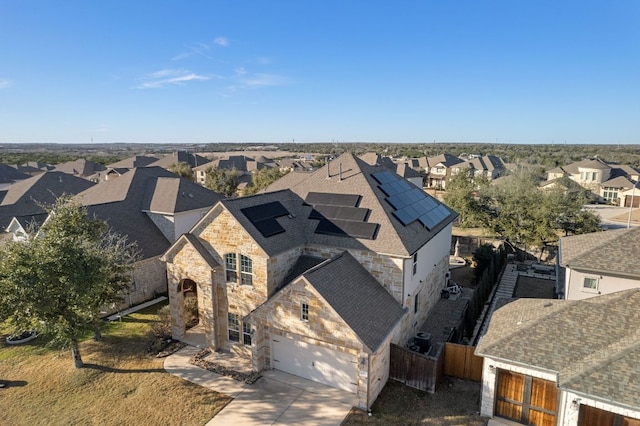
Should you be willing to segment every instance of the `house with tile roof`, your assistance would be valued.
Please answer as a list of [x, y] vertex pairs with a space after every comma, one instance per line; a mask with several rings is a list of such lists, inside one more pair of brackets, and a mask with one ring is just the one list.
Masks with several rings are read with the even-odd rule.
[[558, 291], [565, 299], [578, 300], [611, 293], [633, 288], [640, 288], [640, 226], [564, 237], [560, 238], [557, 259], [559, 271]]
[[490, 424], [514, 424], [586, 426], [640, 425], [640, 327], [640, 289], [637, 288], [581, 300], [518, 299], [505, 304], [493, 313], [487, 330], [476, 348], [476, 355], [484, 357], [482, 382], [481, 415], [493, 417]]
[[[209, 349], [232, 352], [251, 361], [254, 370], [277, 369], [354, 393], [363, 409], [370, 407], [389, 377], [390, 343], [406, 346], [439, 298], [447, 278], [452, 223], [457, 214], [398, 175], [380, 166], [370, 165], [351, 154], [344, 154], [312, 173], [289, 173], [258, 195], [220, 200], [188, 233], [181, 236], [164, 254], [166, 265], [174, 337], [186, 341], [198, 333]], [[182, 309], [188, 299], [198, 300], [198, 325], [190, 329]]]

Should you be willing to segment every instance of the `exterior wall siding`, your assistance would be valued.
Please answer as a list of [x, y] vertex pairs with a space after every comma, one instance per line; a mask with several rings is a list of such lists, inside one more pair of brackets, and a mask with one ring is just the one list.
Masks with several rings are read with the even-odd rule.
[[[622, 278], [603, 275], [590, 273], [585, 273], [568, 268], [566, 268], [565, 279], [566, 287], [566, 293], [565, 298], [569, 300], [578, 300], [585, 299], [597, 296], [601, 294], [608, 294], [629, 289], [640, 287], [640, 280], [635, 280], [627, 278]], [[585, 278], [592, 278], [598, 280], [598, 289], [588, 289], [583, 286]]]
[[168, 241], [173, 242], [176, 240], [174, 218], [169, 215], [165, 215], [157, 213], [147, 212], [147, 215], [167, 239]]

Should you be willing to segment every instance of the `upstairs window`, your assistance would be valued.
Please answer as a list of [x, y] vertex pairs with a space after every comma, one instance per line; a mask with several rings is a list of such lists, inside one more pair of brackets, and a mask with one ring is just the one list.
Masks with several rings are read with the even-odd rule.
[[583, 285], [583, 289], [589, 291], [597, 291], [598, 289], [598, 279], [596, 278], [584, 278]]
[[228, 313], [228, 337], [229, 341], [234, 342], [239, 342], [240, 336], [239, 327], [239, 323], [238, 314]]
[[418, 256], [417, 252], [413, 255], [413, 260], [412, 273], [414, 276], [417, 272]]
[[230, 253], [225, 255], [225, 276], [226, 282], [237, 282], [237, 262], [235, 253]]
[[240, 267], [241, 285], [252, 285], [252, 260], [248, 257], [241, 255], [240, 258], [241, 262], [240, 263]]
[[309, 307], [308, 303], [302, 303], [301, 306], [301, 313], [300, 317], [302, 321], [306, 321], [305, 322], [309, 320]]

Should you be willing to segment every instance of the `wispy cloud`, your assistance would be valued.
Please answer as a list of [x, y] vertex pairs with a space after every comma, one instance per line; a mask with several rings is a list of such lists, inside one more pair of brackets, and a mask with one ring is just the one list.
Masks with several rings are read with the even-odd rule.
[[183, 85], [191, 81], [200, 81], [209, 80], [210, 77], [198, 74], [182, 69], [164, 69], [147, 75], [142, 78], [142, 83], [135, 87], [142, 89], [163, 88], [169, 86]]
[[5, 89], [11, 87], [13, 83], [11, 80], [5, 79], [0, 79], [0, 89]]
[[260, 87], [283, 86], [290, 84], [290, 79], [286, 76], [271, 74], [256, 73], [240, 79], [243, 86], [248, 87]]
[[213, 40], [213, 43], [219, 46], [226, 47], [229, 45], [229, 41], [228, 38], [224, 37], [218, 37]]

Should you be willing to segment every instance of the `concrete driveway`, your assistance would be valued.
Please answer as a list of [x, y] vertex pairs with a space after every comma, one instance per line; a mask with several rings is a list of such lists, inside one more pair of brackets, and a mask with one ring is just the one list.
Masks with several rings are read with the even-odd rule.
[[261, 378], [251, 386], [208, 371], [190, 364], [189, 359], [200, 349], [188, 346], [166, 358], [164, 366], [168, 372], [215, 391], [232, 396], [234, 399], [206, 425], [294, 425], [303, 424], [307, 425], [330, 426], [340, 425], [356, 402], [356, 395], [275, 370], [264, 371]]

